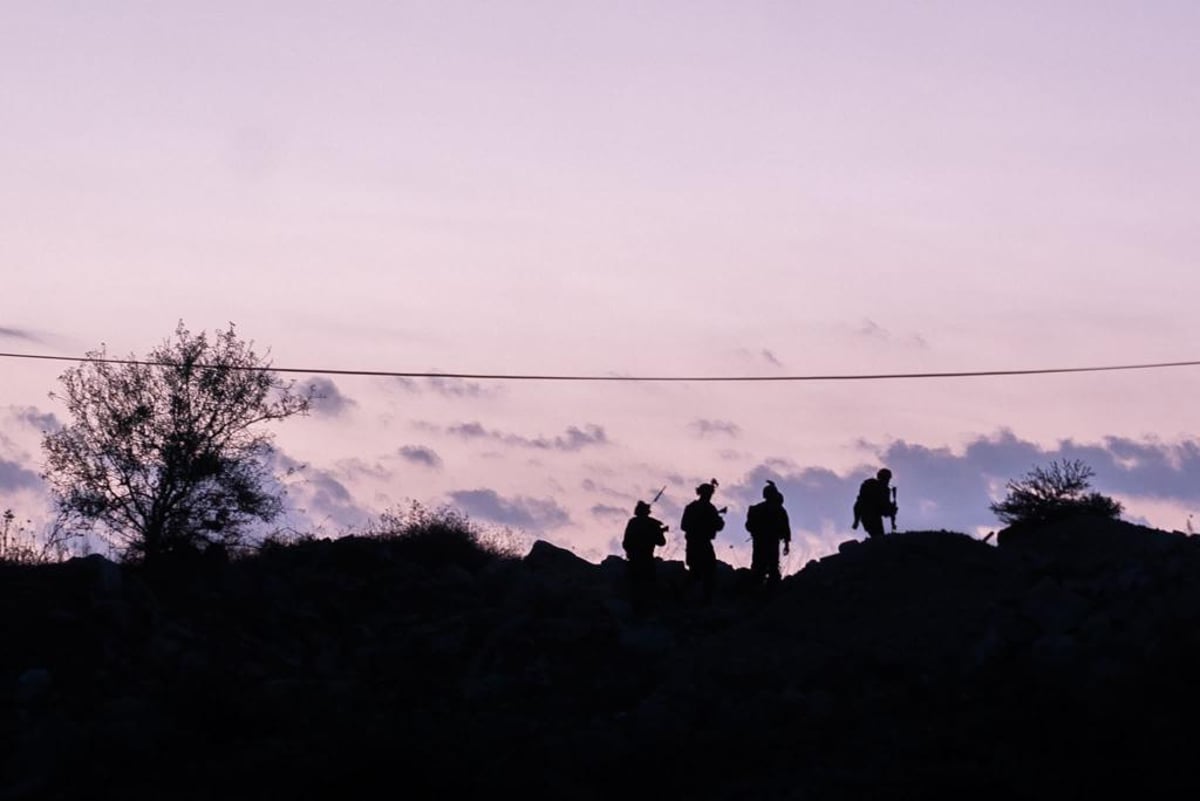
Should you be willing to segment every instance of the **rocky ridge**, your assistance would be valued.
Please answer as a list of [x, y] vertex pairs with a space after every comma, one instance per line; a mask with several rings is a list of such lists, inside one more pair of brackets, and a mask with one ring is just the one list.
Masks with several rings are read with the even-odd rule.
[[748, 587], [745, 572], [722, 564], [716, 600], [707, 607], [689, 594], [682, 563], [659, 562], [659, 603], [646, 617], [632, 615], [620, 557], [595, 565], [542, 541], [522, 558], [429, 558], [394, 540], [349, 537], [273, 547], [244, 560], [200, 559], [152, 575], [93, 556], [46, 567], [0, 566], [0, 801], [51, 798], [333, 798], [365, 785], [413, 797], [609, 799], [615, 794], [688, 796], [713, 799], [1070, 798], [1129, 791], [1142, 798], [1171, 797], [1200, 788], [1192, 753], [1200, 703], [1200, 538], [1105, 519], [1079, 518], [1041, 529], [1006, 529], [992, 545], [952, 532], [910, 532], [862, 542], [851, 539], [767, 592]]

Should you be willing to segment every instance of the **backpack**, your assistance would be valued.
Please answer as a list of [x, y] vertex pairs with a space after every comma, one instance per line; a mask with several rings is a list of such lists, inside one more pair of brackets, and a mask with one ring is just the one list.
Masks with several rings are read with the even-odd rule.
[[869, 506], [873, 501], [873, 495], [874, 487], [877, 483], [877, 479], [873, 478], [866, 478], [860, 485], [859, 491], [853, 506], [853, 511], [855, 520], [861, 519], [864, 512], [870, 512]]
[[746, 530], [753, 535], [761, 528], [764, 518], [764, 508], [765, 502], [751, 505], [747, 511], [747, 517], [745, 525]]

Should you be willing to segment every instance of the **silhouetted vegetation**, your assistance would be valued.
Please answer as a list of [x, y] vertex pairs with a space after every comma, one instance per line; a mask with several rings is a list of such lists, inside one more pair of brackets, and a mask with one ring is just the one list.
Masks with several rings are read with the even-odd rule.
[[282, 508], [278, 493], [269, 488], [271, 439], [259, 425], [307, 412], [311, 395], [297, 393], [292, 382], [280, 381], [246, 341], [239, 338], [232, 326], [210, 338], [203, 332], [193, 335], [180, 321], [173, 336], [142, 360], [110, 362], [103, 347], [61, 376], [62, 396], [73, 423], [45, 435], [46, 475], [63, 524], [81, 531], [93, 531], [121, 549], [127, 559], [153, 560], [177, 549], [203, 550], [214, 543], [227, 547], [242, 545], [250, 523], [275, 519]]
[[430, 509], [415, 501], [406, 509], [388, 509], [366, 531], [366, 536], [391, 541], [397, 555], [415, 562], [434, 565], [456, 564], [468, 569], [475, 569], [498, 559], [515, 559], [523, 555], [515, 534], [505, 529], [486, 528], [473, 521], [463, 512], [446, 506]]
[[0, 515], [0, 563], [19, 565], [35, 565], [61, 562], [71, 554], [71, 544], [76, 538], [69, 535], [56, 524], [52, 524], [41, 536], [32, 527], [32, 521], [27, 520], [19, 521], [12, 509], [5, 509]]
[[1087, 492], [1095, 472], [1080, 460], [1057, 460], [1044, 467], [1035, 467], [1021, 479], [1008, 481], [1006, 498], [989, 506], [1001, 521], [1009, 525], [1047, 523], [1082, 514], [1096, 515], [1108, 518], [1117, 518], [1123, 510], [1122, 505], [1113, 499], [1095, 492]]
[[36, 549], [32, 545], [27, 522], [17, 522], [15, 514], [8, 508], [0, 516], [0, 562], [5, 562], [19, 564], [30, 564], [38, 561]]

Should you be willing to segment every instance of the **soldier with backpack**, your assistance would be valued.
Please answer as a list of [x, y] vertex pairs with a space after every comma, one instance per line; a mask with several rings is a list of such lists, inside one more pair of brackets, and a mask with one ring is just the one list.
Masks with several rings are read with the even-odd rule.
[[887, 467], [879, 469], [875, 477], [866, 478], [860, 485], [859, 492], [853, 507], [854, 519], [852, 529], [857, 529], [860, 522], [870, 538], [881, 537], [885, 535], [883, 520], [886, 517], [891, 519], [893, 532], [895, 528], [895, 516], [897, 512], [894, 488], [888, 487], [893, 474]]
[[755, 585], [772, 585], [780, 580], [780, 543], [783, 542], [783, 555], [789, 554], [791, 534], [789, 518], [783, 503], [784, 497], [772, 480], [768, 480], [762, 492], [764, 500], [749, 507], [745, 526], [752, 539], [751, 575]]

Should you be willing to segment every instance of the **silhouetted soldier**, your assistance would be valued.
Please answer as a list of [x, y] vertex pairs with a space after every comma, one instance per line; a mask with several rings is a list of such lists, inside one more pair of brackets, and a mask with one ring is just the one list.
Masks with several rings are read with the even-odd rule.
[[628, 562], [632, 604], [635, 615], [644, 613], [652, 601], [656, 580], [655, 547], [666, 545], [665, 533], [669, 527], [650, 515], [651, 508], [649, 504], [639, 500], [635, 507], [634, 516], [627, 522], [622, 543]]
[[783, 542], [783, 554], [789, 554], [791, 534], [789, 518], [783, 503], [784, 497], [773, 482], [769, 480], [763, 490], [763, 501], [749, 507], [745, 526], [752, 539], [751, 574], [755, 584], [773, 584], [780, 580], [780, 543]]
[[888, 468], [881, 468], [874, 477], [865, 479], [860, 486], [858, 495], [853, 508], [854, 514], [853, 529], [857, 529], [860, 522], [870, 537], [881, 537], [885, 534], [883, 521], [884, 517], [891, 517], [894, 530], [897, 509], [889, 485], [892, 475]]
[[719, 510], [712, 504], [711, 499], [718, 483], [715, 478], [709, 483], [702, 483], [694, 490], [699, 497], [684, 508], [681, 524], [686, 540], [685, 562], [689, 571], [689, 582], [700, 584], [703, 601], [712, 600], [715, 579], [716, 563], [715, 551], [712, 543], [717, 533], [723, 529], [725, 508]]

